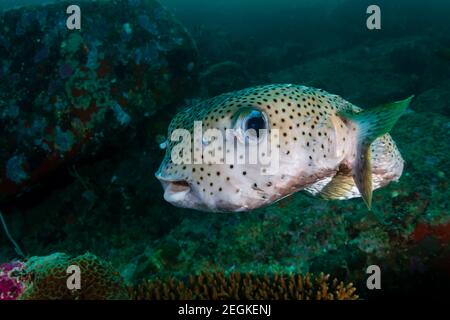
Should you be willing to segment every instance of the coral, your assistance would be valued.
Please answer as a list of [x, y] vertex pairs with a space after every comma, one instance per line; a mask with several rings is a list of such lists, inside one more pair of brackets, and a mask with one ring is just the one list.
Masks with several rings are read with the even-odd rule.
[[[94, 255], [89, 253], [73, 258], [63, 253], [55, 253], [51, 255], [43, 257], [32, 257], [27, 261], [21, 277], [27, 285], [23, 293], [19, 298], [23, 300], [60, 299], [68, 300], [72, 299], [83, 300], [124, 299], [128, 299], [128, 294], [123, 281], [119, 274], [115, 272], [110, 264]], [[77, 290], [68, 290], [66, 281], [69, 275], [65, 272], [70, 265], [75, 265], [79, 267], [81, 272], [81, 289]]]
[[20, 272], [24, 265], [22, 262], [16, 261], [12, 261], [14, 262], [0, 264], [0, 300], [14, 300], [18, 298], [23, 292], [25, 287], [24, 283], [20, 279]]
[[182, 281], [172, 277], [164, 280], [158, 279], [146, 282], [130, 289], [130, 295], [133, 299], [142, 300], [172, 300], [176, 299], [185, 300], [197, 299], [218, 300], [237, 299], [264, 300], [268, 299], [285, 300], [355, 300], [359, 298], [352, 283], [346, 284], [335, 279], [330, 282], [330, 276], [321, 273], [318, 277], [308, 273], [304, 276], [300, 274], [292, 275], [275, 274], [271, 276], [267, 275], [255, 275], [251, 273], [232, 273], [227, 275], [222, 272], [205, 272], [197, 276], [190, 276], [188, 281]]

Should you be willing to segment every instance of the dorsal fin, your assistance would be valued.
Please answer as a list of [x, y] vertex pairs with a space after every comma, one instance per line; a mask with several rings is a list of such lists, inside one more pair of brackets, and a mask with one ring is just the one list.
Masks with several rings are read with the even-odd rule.
[[339, 112], [338, 115], [350, 121], [355, 125], [357, 132], [356, 158], [352, 168], [352, 175], [355, 183], [369, 210], [371, 209], [372, 195], [372, 178], [370, 144], [377, 138], [389, 132], [409, 105], [414, 96], [412, 96], [404, 100], [383, 105], [356, 113], [345, 111]]

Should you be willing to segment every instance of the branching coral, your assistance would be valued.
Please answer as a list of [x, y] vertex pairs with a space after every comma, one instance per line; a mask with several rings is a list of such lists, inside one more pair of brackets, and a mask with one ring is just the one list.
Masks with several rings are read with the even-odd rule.
[[146, 281], [142, 284], [130, 289], [130, 295], [132, 299], [151, 300], [193, 300], [197, 299], [216, 300], [238, 299], [263, 300], [267, 299], [284, 300], [355, 300], [359, 298], [352, 283], [346, 284], [335, 279], [330, 281], [330, 276], [322, 273], [317, 277], [311, 274], [301, 275], [288, 275], [276, 274], [272, 276], [266, 275], [255, 275], [251, 273], [233, 273], [226, 275], [222, 272], [205, 272], [197, 276], [190, 276], [187, 281], [182, 281], [175, 278], [161, 279]]

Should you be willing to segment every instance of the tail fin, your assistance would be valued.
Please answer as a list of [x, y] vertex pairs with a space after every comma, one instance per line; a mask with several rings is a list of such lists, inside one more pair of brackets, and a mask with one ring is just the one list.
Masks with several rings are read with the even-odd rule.
[[357, 150], [355, 163], [352, 170], [353, 179], [369, 210], [371, 209], [372, 195], [372, 185], [371, 160], [370, 146], [373, 141], [379, 137], [389, 132], [409, 105], [414, 96], [412, 96], [404, 100], [383, 105], [356, 113], [342, 112], [339, 113], [340, 116], [347, 119], [355, 124], [357, 128]]

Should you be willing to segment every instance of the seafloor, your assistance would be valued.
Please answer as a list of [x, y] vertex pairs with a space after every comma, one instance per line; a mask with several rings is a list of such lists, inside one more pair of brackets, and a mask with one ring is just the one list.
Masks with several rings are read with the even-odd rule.
[[[360, 198], [347, 201], [323, 201], [299, 193], [268, 207], [247, 213], [215, 214], [175, 208], [163, 200], [161, 187], [154, 174], [164, 154], [159, 145], [171, 118], [179, 109], [180, 103], [156, 110], [137, 133], [133, 141], [59, 168], [34, 190], [15, 199], [4, 202], [1, 208], [11, 233], [28, 256], [43, 256], [58, 252], [64, 252], [74, 256], [90, 252], [111, 262], [128, 284], [139, 283], [144, 280], [167, 275], [185, 276], [207, 270], [301, 273], [329, 273], [347, 282], [353, 282], [362, 298], [394, 296], [441, 296], [450, 286], [450, 201], [449, 197], [450, 157], [450, 38], [433, 33], [417, 34], [361, 43], [350, 47], [346, 44], [309, 52], [303, 47], [301, 56], [295, 43], [287, 44], [283, 47], [265, 47], [262, 43], [242, 45], [230, 36], [222, 36], [227, 30], [194, 30], [192, 34], [198, 45], [201, 69], [197, 88], [187, 98], [207, 97], [231, 90], [264, 83], [294, 83], [315, 86], [340, 95], [359, 106], [368, 107], [416, 94], [413, 104], [391, 132], [405, 160], [405, 169], [400, 181], [374, 192], [373, 209], [370, 213]], [[382, 291], [366, 291], [366, 267], [373, 264], [380, 265], [382, 272]], [[18, 257], [7, 239], [0, 231], [0, 261], [9, 261]]]

